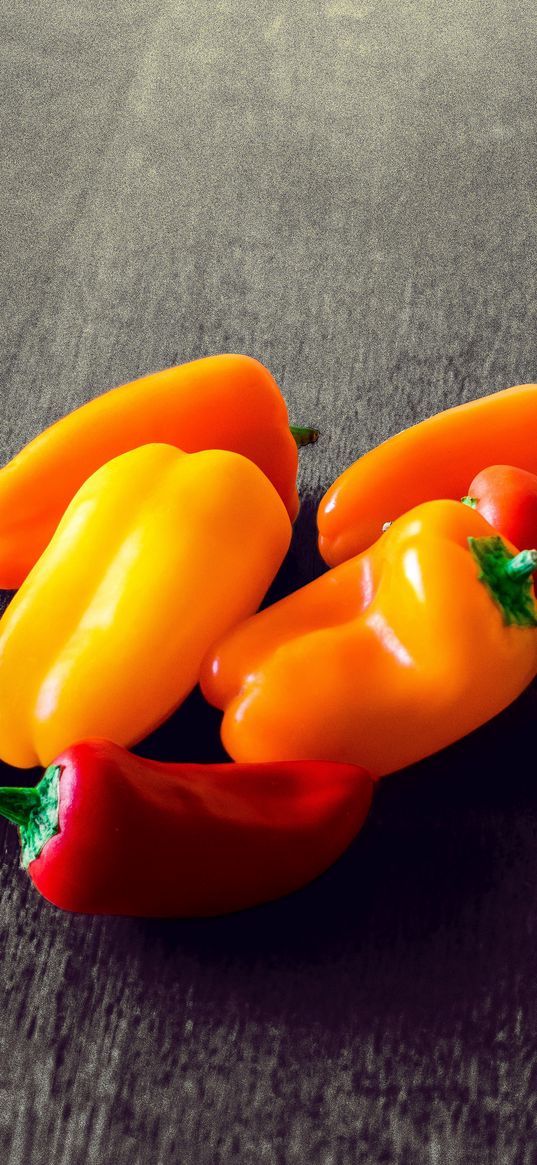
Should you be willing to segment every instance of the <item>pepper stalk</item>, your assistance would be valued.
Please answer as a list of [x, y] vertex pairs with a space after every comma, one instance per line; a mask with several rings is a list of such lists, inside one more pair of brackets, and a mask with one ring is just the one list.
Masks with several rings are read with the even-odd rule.
[[59, 785], [61, 766], [51, 764], [35, 787], [0, 787], [0, 813], [18, 827], [21, 841], [21, 864], [25, 868], [38, 857], [47, 841], [59, 831]]

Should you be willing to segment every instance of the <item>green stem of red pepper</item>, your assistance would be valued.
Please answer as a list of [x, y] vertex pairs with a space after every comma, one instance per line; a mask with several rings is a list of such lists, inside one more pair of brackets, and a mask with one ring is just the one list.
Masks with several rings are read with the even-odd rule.
[[0, 813], [13, 823], [22, 828], [28, 825], [32, 812], [40, 804], [40, 799], [38, 789], [29, 787], [6, 787], [0, 789]]
[[312, 760], [266, 764], [169, 765], [140, 758], [106, 740], [92, 739], [67, 748], [47, 770], [35, 789], [0, 789], [0, 809], [19, 826], [25, 867], [43, 896], [60, 908], [87, 913], [169, 917], [209, 916], [238, 910], [288, 893], [318, 876], [350, 843], [365, 820], [373, 790], [372, 777], [360, 767]]
[[33, 787], [0, 787], [0, 813], [19, 827], [22, 851], [21, 855], [22, 863], [25, 868], [38, 856], [47, 840], [58, 831], [58, 811], [60, 767], [52, 764], [45, 772], [37, 786]]

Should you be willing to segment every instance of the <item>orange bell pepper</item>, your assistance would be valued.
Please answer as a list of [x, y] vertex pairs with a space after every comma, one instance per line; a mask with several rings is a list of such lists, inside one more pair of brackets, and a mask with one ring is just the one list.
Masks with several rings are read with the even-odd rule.
[[297, 446], [316, 439], [316, 430], [289, 427], [286, 405], [273, 377], [260, 362], [245, 355], [225, 355], [204, 358], [137, 379], [95, 398], [57, 422], [28, 444], [0, 473], [0, 587], [11, 589], [18, 587], [46, 547], [66, 507], [84, 480], [113, 457], [146, 443], [165, 442], [190, 453], [209, 448], [229, 449], [250, 458], [267, 474], [283, 501], [293, 521], [299, 506], [296, 486]]
[[197, 682], [202, 659], [212, 643], [237, 622], [256, 610], [287, 550], [292, 528], [282, 500], [261, 470], [243, 456], [225, 451], [206, 451], [188, 455], [169, 445], [155, 444], [140, 447], [108, 462], [86, 481], [69, 506], [49, 546], [19, 590], [0, 621], [0, 757], [21, 768], [48, 763], [75, 740], [102, 735], [119, 744], [130, 744], [146, 735], [173, 711]]
[[444, 411], [392, 437], [364, 455], [341, 474], [322, 499], [318, 511], [319, 548], [324, 561], [333, 566], [362, 551], [379, 537], [385, 523], [396, 518], [418, 503], [439, 498], [459, 499], [464, 495], [473, 476], [485, 466], [497, 463], [510, 464], [537, 473], [537, 444], [534, 437], [537, 426], [537, 384], [528, 384], [514, 387]]
[[234, 760], [251, 762], [310, 758], [359, 763], [380, 777], [439, 750], [481, 725], [513, 701], [537, 673], [537, 611], [530, 576], [537, 562], [537, 551], [520, 553], [494, 533], [482, 516], [458, 501], [425, 502], [396, 521], [370, 550], [329, 571], [311, 583], [236, 627], [210, 652], [202, 667], [201, 686], [208, 700], [224, 710], [222, 742]]

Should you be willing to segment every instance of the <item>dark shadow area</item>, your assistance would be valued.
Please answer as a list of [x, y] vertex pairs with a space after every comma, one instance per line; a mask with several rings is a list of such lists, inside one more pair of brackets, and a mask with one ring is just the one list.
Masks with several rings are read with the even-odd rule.
[[531, 763], [537, 689], [532, 688], [496, 719], [442, 753], [383, 781], [378, 787], [370, 817], [361, 835], [335, 866], [310, 886], [286, 899], [226, 918], [189, 921], [139, 921], [132, 924], [129, 942], [142, 941], [146, 971], [164, 974], [172, 989], [186, 956], [198, 965], [198, 988], [224, 1000], [232, 989], [255, 1012], [267, 1019], [290, 1009], [296, 1024], [315, 1021], [342, 1032], [379, 1007], [386, 1014], [404, 1009], [407, 1021], [443, 1023], [448, 1030], [462, 998], [467, 1008], [488, 992], [493, 996], [508, 974], [532, 975], [535, 955], [534, 917], [537, 880], [537, 784]]
[[[533, 975], [535, 901], [537, 881], [537, 784], [533, 759], [537, 693], [535, 684], [498, 717], [452, 747], [379, 783], [369, 818], [361, 834], [337, 864], [311, 885], [285, 899], [224, 918], [186, 921], [97, 918], [92, 924], [93, 941], [99, 944], [97, 979], [126, 959], [133, 960], [150, 999], [154, 984], [180, 994], [186, 977], [193, 975], [202, 1011], [238, 997], [249, 1014], [274, 1021], [285, 1014], [287, 1024], [319, 1023], [336, 1038], [353, 1027], [366, 1029], [372, 1013], [405, 1015], [405, 1023], [444, 1025], [448, 1032], [462, 1000], [467, 1011], [487, 992], [493, 997], [508, 975]], [[137, 746], [136, 753], [161, 760], [216, 762], [227, 759], [219, 740], [220, 712], [208, 706], [197, 689], [161, 728]], [[314, 498], [305, 498], [290, 552], [266, 599], [271, 602], [306, 582], [324, 569], [314, 554], [304, 555], [304, 544], [311, 548], [316, 506]], [[88, 919], [66, 916], [41, 903], [47, 926], [61, 935], [68, 948], [87, 941]], [[2, 765], [3, 783], [33, 783], [40, 770], [21, 772]], [[8, 850], [16, 845], [13, 830]]]

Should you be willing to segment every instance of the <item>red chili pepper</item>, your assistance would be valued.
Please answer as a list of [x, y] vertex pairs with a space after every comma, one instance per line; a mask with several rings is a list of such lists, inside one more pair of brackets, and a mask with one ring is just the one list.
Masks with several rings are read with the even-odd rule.
[[362, 826], [370, 806], [373, 784], [371, 776], [359, 766], [315, 761], [266, 764], [166, 764], [140, 758], [105, 740], [93, 739], [67, 748], [48, 769], [36, 788], [1, 788], [0, 812], [19, 826], [23, 864], [42, 896], [63, 909], [85, 913], [142, 916], [205, 916], [235, 911], [289, 893], [315, 878], [338, 858]]
[[493, 465], [479, 472], [471, 482], [467, 496], [461, 499], [467, 504], [478, 510], [494, 529], [518, 548], [537, 545], [537, 475], [523, 469], [507, 465]]

